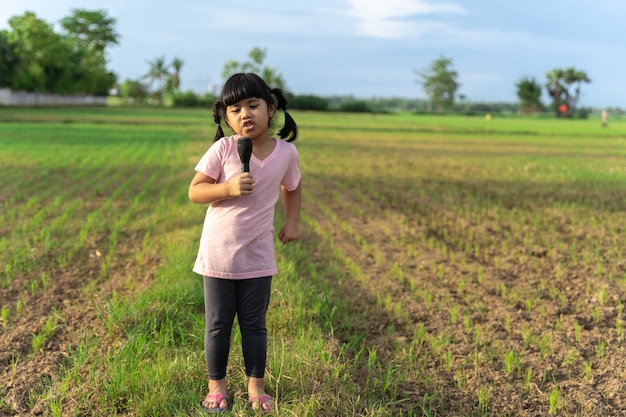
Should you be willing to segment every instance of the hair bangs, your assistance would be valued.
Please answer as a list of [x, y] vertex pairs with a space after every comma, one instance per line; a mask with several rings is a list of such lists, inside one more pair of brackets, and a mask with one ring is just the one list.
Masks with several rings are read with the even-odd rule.
[[250, 73], [241, 73], [231, 77], [223, 87], [222, 96], [222, 103], [226, 106], [230, 106], [242, 100], [254, 97], [263, 99], [269, 104], [273, 104], [273, 100], [270, 89], [262, 79], [254, 74]]

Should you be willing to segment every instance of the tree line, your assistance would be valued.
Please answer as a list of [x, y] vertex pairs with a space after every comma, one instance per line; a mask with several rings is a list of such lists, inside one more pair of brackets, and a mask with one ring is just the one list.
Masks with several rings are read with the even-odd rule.
[[[161, 105], [166, 97], [174, 105], [188, 106], [211, 105], [215, 98], [209, 91], [202, 97], [190, 91], [180, 92], [182, 60], [176, 57], [169, 63], [164, 56], [147, 62], [149, 71], [140, 79], [118, 83], [116, 74], [108, 69], [107, 49], [119, 43], [120, 36], [115, 29], [116, 19], [109, 16], [105, 10], [73, 9], [70, 15], [60, 20], [61, 32], [57, 34], [50, 24], [40, 19], [32, 11], [9, 19], [10, 30], [0, 30], [0, 87], [8, 87], [17, 90], [58, 94], [80, 94], [106, 96], [113, 92], [128, 102], [144, 103], [148, 98]], [[355, 99], [351, 97], [321, 97], [313, 95], [294, 95], [288, 90], [284, 78], [277, 69], [264, 65], [267, 50], [255, 47], [248, 54], [248, 60], [242, 61], [230, 60], [225, 63], [221, 74], [224, 79], [236, 72], [257, 72], [271, 85], [286, 91], [291, 107], [315, 110], [337, 110], [361, 112], [382, 112], [391, 108], [429, 113], [446, 111], [467, 112], [493, 111], [504, 108], [509, 111], [512, 106], [501, 103], [470, 103], [464, 94], [457, 94], [460, 84], [451, 58], [442, 56], [432, 62], [428, 68], [414, 71], [420, 84], [428, 96], [428, 100], [390, 99]], [[547, 74], [543, 86], [535, 78], [523, 77], [516, 85], [519, 102], [514, 104], [524, 115], [549, 109], [558, 117], [574, 117], [586, 111], [578, 108], [581, 86], [592, 81], [585, 72], [572, 67], [551, 69]], [[547, 107], [540, 101], [544, 88], [552, 101]]]
[[[545, 110], [546, 106], [541, 102], [541, 96], [544, 88], [552, 101], [550, 107], [557, 117], [572, 117], [577, 115], [577, 108], [582, 84], [592, 82], [586, 72], [573, 67], [555, 68], [547, 72], [544, 87], [534, 78], [524, 77], [515, 84], [521, 112], [526, 115], [531, 113]], [[432, 104], [438, 111], [451, 110], [455, 106], [456, 93], [460, 85], [458, 81], [458, 73], [453, 67], [452, 59], [442, 56], [432, 62], [427, 69], [415, 72], [418, 78], [417, 82], [421, 84]], [[459, 95], [460, 100], [464, 99], [464, 95]]]
[[[555, 68], [547, 72], [544, 86], [539, 83], [535, 78], [527, 77], [522, 78], [516, 85], [520, 109], [523, 114], [527, 115], [531, 113], [544, 110], [546, 108], [541, 101], [541, 97], [544, 87], [552, 102], [550, 107], [557, 117], [572, 117], [577, 115], [577, 109], [582, 83], [590, 83], [591, 79], [584, 71], [569, 67], [564, 68]], [[451, 110], [454, 106], [460, 85], [458, 81], [458, 73], [453, 67], [453, 62], [451, 58], [442, 56], [432, 62], [430, 66], [423, 70], [413, 70], [417, 76], [417, 82], [421, 84], [428, 96], [431, 104], [437, 111]], [[460, 93], [459, 98], [462, 102], [466, 97]]]
[[108, 16], [105, 10], [94, 11], [75, 9], [71, 14], [61, 20], [61, 33], [56, 33], [50, 24], [40, 19], [32, 12], [13, 17], [8, 22], [10, 30], [0, 30], [0, 87], [7, 87], [17, 90], [58, 94], [81, 94], [105, 96], [115, 84], [117, 79], [115, 74], [107, 69], [107, 47], [118, 44], [119, 35], [115, 30], [116, 19]]

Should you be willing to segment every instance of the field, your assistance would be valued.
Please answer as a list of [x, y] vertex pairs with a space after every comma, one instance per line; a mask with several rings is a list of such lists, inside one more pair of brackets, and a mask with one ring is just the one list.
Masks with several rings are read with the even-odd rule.
[[[277, 416], [626, 416], [625, 316], [626, 290], [626, 121], [613, 121], [603, 130], [598, 120], [491, 119], [443, 116], [322, 114], [293, 112], [302, 134], [297, 142], [303, 173], [302, 239], [296, 244], [276, 245], [280, 274], [275, 277], [270, 307], [267, 388], [277, 399]], [[71, 416], [199, 416], [206, 383], [203, 349], [203, 307], [201, 279], [192, 272], [205, 207], [188, 202], [187, 189], [196, 162], [209, 145], [214, 132], [208, 112], [201, 110], [97, 109], [0, 109], [0, 416], [24, 415]], [[238, 334], [236, 330], [228, 373], [233, 415], [253, 415], [247, 403]], [[278, 205], [277, 222], [285, 215]]]

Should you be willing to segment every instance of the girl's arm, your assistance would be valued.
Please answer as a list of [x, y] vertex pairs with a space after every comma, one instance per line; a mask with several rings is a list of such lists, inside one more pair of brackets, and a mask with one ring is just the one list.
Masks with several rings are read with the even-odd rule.
[[188, 194], [190, 201], [196, 203], [207, 204], [229, 198], [242, 196], [251, 194], [254, 186], [254, 181], [250, 173], [243, 173], [235, 178], [231, 181], [222, 183], [216, 183], [216, 180], [197, 171], [189, 186]]
[[283, 196], [286, 212], [286, 220], [279, 233], [278, 237], [283, 244], [298, 239], [300, 236], [299, 221], [300, 223], [301, 197], [301, 184], [299, 184], [296, 189], [290, 192], [283, 188]]

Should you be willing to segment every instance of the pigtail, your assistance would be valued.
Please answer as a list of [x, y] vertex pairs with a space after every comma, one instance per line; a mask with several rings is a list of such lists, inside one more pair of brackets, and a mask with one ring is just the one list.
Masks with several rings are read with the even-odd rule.
[[222, 101], [216, 101], [213, 106], [213, 118], [217, 128], [216, 133], [214, 139], [214, 143], [221, 139], [224, 135], [223, 128], [222, 130], [221, 123], [222, 116], [224, 113], [224, 107]]
[[283, 128], [277, 133], [281, 138], [286, 140], [287, 142], [291, 142], [296, 140], [298, 135], [298, 128], [295, 121], [289, 113], [287, 109], [287, 100], [283, 94], [281, 89], [275, 88], [270, 91], [276, 97], [278, 109], [283, 110], [285, 118]]

